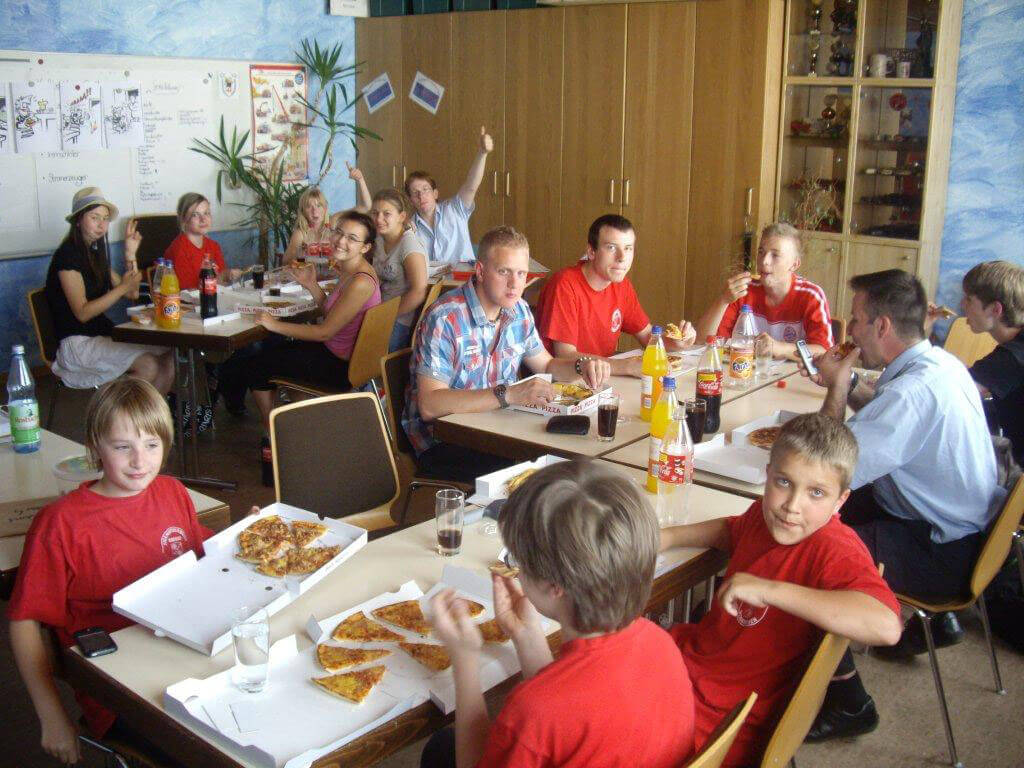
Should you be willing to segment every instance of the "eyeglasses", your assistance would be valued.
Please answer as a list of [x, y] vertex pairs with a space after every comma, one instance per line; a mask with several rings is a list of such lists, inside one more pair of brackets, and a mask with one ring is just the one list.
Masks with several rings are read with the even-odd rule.
[[358, 238], [358, 237], [352, 234], [346, 233], [341, 230], [332, 230], [332, 233], [336, 236], [347, 240], [351, 243], [357, 244], [361, 244], [367, 242], [366, 240]]

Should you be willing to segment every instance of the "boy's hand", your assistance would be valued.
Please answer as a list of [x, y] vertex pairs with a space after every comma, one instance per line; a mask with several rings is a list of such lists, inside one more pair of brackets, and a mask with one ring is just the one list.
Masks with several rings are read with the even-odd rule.
[[596, 390], [602, 388], [609, 378], [611, 374], [611, 366], [606, 360], [600, 359], [592, 359], [585, 362], [582, 368], [582, 378], [585, 384], [592, 389]]
[[364, 179], [362, 171], [358, 167], [354, 167], [346, 160], [346, 166], [348, 171], [348, 175], [351, 180], [358, 182]]
[[740, 610], [739, 603], [744, 603], [757, 608], [762, 608], [768, 606], [767, 592], [773, 582], [742, 572], [738, 572], [723, 582], [718, 592], [718, 598], [724, 610], [732, 616], [736, 616]]
[[542, 632], [540, 618], [536, 609], [524, 593], [521, 585], [517, 580], [492, 573], [492, 577], [495, 617], [500, 627], [510, 638], [515, 639], [528, 632]]
[[259, 507], [254, 504], [246, 515], [251, 517], [258, 515], [260, 511]]
[[65, 712], [61, 711], [51, 717], [41, 718], [41, 747], [46, 753], [68, 765], [77, 764], [81, 758], [81, 752], [77, 729]]
[[752, 279], [750, 271], [745, 271], [728, 278], [721, 295], [721, 301], [726, 304], [730, 304], [734, 301], [746, 295], [748, 291], [748, 287]]
[[488, 154], [494, 149], [494, 144], [493, 139], [486, 131], [485, 126], [481, 126], [479, 143], [481, 152]]
[[476, 657], [483, 645], [483, 638], [477, 626], [470, 616], [464, 600], [457, 597], [454, 590], [446, 589], [435, 596], [431, 602], [434, 615], [433, 626], [438, 637], [447, 649], [454, 663]]

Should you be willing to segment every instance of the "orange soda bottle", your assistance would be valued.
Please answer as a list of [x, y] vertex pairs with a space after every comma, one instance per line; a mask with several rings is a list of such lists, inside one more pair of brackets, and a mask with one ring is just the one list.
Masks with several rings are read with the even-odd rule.
[[651, 421], [653, 408], [660, 398], [662, 387], [662, 380], [669, 372], [668, 358], [662, 337], [662, 326], [654, 326], [647, 346], [643, 354], [641, 374], [641, 392], [640, 415], [644, 421]]
[[181, 318], [181, 302], [179, 281], [172, 264], [168, 264], [162, 273], [158, 301], [156, 305], [155, 317], [157, 326], [163, 329], [174, 330], [180, 328]]

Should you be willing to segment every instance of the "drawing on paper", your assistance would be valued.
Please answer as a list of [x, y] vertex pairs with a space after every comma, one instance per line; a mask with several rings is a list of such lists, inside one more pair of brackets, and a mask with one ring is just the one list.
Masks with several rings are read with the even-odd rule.
[[61, 132], [62, 146], [64, 150], [94, 150], [103, 148], [102, 117], [100, 87], [98, 83], [90, 82], [75, 82], [65, 81], [60, 84], [61, 102]]
[[140, 147], [143, 142], [143, 115], [141, 86], [137, 83], [114, 83], [103, 85], [103, 117], [108, 148]]
[[16, 150], [20, 153], [31, 152], [60, 151], [59, 95], [56, 83], [45, 81], [16, 83], [12, 83], [12, 92], [14, 115], [14, 131]]

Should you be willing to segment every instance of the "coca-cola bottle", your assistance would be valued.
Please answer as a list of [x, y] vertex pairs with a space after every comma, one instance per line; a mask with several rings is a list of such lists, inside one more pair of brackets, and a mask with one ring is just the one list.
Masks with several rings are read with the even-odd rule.
[[723, 373], [720, 355], [715, 336], [708, 335], [706, 339], [706, 348], [699, 364], [696, 376], [696, 397], [707, 401], [704, 434], [710, 434], [717, 432], [720, 426], [720, 411], [723, 388]]
[[207, 255], [203, 260], [199, 274], [200, 302], [200, 314], [203, 319], [214, 317], [218, 315], [217, 296], [217, 275], [212, 261]]

